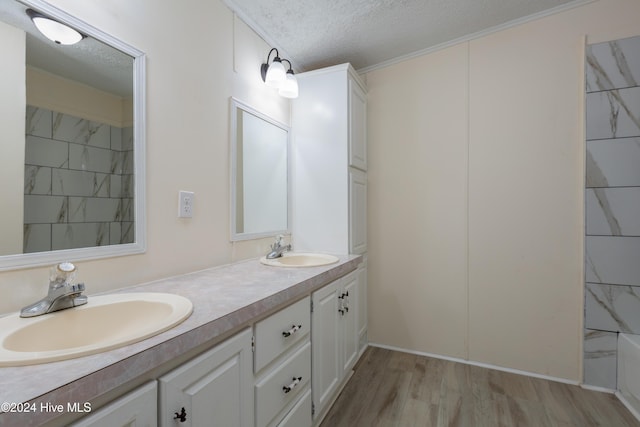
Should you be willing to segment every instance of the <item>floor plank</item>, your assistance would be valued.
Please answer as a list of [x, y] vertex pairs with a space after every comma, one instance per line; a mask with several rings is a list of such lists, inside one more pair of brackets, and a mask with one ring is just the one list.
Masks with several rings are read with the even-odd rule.
[[355, 367], [355, 372], [319, 427], [455, 427], [547, 427], [587, 427], [592, 426], [615, 427], [640, 427], [640, 424], [615, 396], [561, 383], [460, 363], [373, 347], [369, 347]]

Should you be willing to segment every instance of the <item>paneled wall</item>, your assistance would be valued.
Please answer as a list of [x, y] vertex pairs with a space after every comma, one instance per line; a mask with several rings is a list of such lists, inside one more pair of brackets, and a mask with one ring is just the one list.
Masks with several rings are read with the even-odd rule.
[[636, 0], [600, 0], [367, 73], [368, 103], [369, 250], [368, 255], [369, 340], [373, 343], [463, 359], [577, 381], [583, 379], [584, 287], [585, 45], [639, 35], [640, 2]]
[[586, 60], [586, 193], [585, 314], [584, 381], [588, 384], [615, 389], [617, 366], [617, 336], [619, 332], [640, 334], [640, 36], [621, 40], [587, 46]]
[[26, 122], [24, 221], [24, 253], [128, 243], [132, 243], [134, 235], [133, 218], [133, 139], [132, 128], [112, 126], [40, 108], [28, 106]]

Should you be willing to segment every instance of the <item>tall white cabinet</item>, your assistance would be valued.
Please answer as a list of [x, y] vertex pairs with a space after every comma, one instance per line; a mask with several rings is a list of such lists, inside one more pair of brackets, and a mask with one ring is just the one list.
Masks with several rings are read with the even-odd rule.
[[314, 410], [314, 424], [319, 422], [342, 386], [367, 343], [367, 284], [366, 263], [367, 241], [367, 173], [366, 115], [367, 104], [365, 85], [349, 63], [297, 75], [300, 96], [292, 102], [293, 172], [293, 246], [296, 251], [308, 251], [341, 254], [363, 254], [365, 260], [355, 272], [314, 293], [312, 297], [313, 304], [312, 323], [312, 391]]
[[299, 85], [299, 97], [292, 102], [292, 128], [294, 157], [293, 202], [293, 242], [295, 251], [317, 251], [340, 254], [353, 253], [362, 254], [366, 253], [367, 238], [366, 231], [367, 156], [366, 151], [366, 96], [365, 85], [349, 63], [296, 75]]

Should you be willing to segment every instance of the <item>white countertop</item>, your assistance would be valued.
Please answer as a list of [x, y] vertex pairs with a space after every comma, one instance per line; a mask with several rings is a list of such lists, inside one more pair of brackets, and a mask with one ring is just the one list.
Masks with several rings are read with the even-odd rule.
[[[231, 333], [249, 325], [276, 309], [290, 304], [355, 269], [362, 259], [359, 255], [340, 255], [338, 263], [324, 266], [301, 268], [281, 268], [262, 265], [257, 258], [149, 283], [125, 289], [117, 292], [164, 292], [177, 294], [190, 299], [193, 304], [193, 312], [190, 317], [172, 329], [140, 342], [98, 354], [56, 362], [28, 366], [0, 368], [0, 403], [34, 402], [37, 409], [42, 403], [63, 404], [70, 402], [87, 402], [130, 382], [184, 354], [208, 342], [212, 344]], [[58, 415], [37, 410], [33, 413], [0, 413], [0, 425], [38, 425]], [[90, 283], [87, 288], [90, 299]]]

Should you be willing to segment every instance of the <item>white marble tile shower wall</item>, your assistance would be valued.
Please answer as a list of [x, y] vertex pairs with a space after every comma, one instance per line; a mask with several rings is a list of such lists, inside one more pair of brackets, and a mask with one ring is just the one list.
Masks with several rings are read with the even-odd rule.
[[617, 333], [595, 330], [587, 330], [585, 334], [584, 347], [584, 363], [585, 367], [584, 378], [584, 383], [592, 385], [596, 385], [613, 389], [616, 389], [617, 367]]
[[40, 108], [28, 106], [26, 122], [24, 219], [24, 253], [126, 243], [132, 243], [134, 238], [133, 215], [133, 128], [121, 128], [107, 125]]
[[619, 332], [640, 334], [640, 229], [640, 37], [626, 39], [587, 46], [586, 55], [586, 182], [585, 205], [586, 214], [585, 297], [584, 381], [588, 384], [615, 389], [617, 374], [617, 338]]

